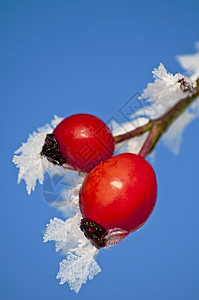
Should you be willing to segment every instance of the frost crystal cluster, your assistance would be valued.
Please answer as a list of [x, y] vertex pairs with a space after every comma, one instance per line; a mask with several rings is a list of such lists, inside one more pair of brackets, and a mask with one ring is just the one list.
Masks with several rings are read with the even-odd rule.
[[[47, 124], [40, 128], [36, 131], [29, 135], [28, 139], [26, 143], [22, 143], [22, 145], [19, 149], [15, 151], [15, 154], [13, 158], [13, 161], [19, 169], [18, 180], [19, 184], [23, 178], [25, 182], [28, 194], [35, 190], [36, 183], [37, 179], [41, 185], [44, 180], [44, 173], [48, 171], [49, 172], [55, 172], [55, 168], [49, 162], [46, 158], [41, 157], [40, 153], [47, 133], [51, 133], [56, 125], [61, 122], [62, 119], [55, 116], [53, 120], [51, 121], [51, 125]], [[58, 169], [57, 168], [57, 172], [59, 172]], [[60, 173], [62, 171], [60, 168]]]
[[83, 283], [86, 283], [87, 278], [91, 279], [101, 271], [100, 267], [95, 261], [94, 257], [99, 251], [94, 247], [92, 245], [84, 235], [79, 226], [81, 219], [80, 213], [77, 213], [76, 215], [64, 221], [57, 218], [50, 220], [50, 224], [47, 225], [46, 233], [44, 235], [44, 242], [51, 241], [55, 242], [56, 253], [60, 250], [66, 255], [66, 259], [62, 260], [60, 263], [60, 269], [57, 275], [57, 279], [60, 279], [60, 284], [65, 284], [63, 283], [68, 282], [71, 289], [78, 293]]
[[[69, 172], [76, 173], [76, 181], [72, 188], [65, 187], [61, 195], [62, 201], [57, 206], [67, 217], [69, 212], [73, 214], [64, 221], [57, 218], [52, 219], [47, 226], [44, 236], [44, 242], [50, 241], [54, 241], [56, 251], [61, 251], [66, 257], [60, 264], [60, 268], [56, 278], [60, 280], [60, 284], [67, 282], [72, 290], [78, 293], [83, 283], [92, 278], [101, 271], [95, 259], [98, 251], [85, 237], [79, 226], [82, 217], [79, 208], [79, 190], [86, 175], [73, 171], [69, 171], [59, 166], [52, 165], [46, 158], [40, 156], [41, 150], [47, 133], [51, 133], [55, 127], [62, 119], [55, 116], [51, 123], [39, 128], [28, 137], [27, 142], [23, 144], [15, 153], [13, 161], [19, 169], [18, 180], [18, 184], [22, 179], [25, 181], [28, 194], [35, 189], [37, 180], [41, 185], [44, 181], [44, 174], [48, 173], [51, 177], [59, 175], [66, 179], [71, 176]], [[178, 56], [178, 60], [182, 66], [192, 76], [189, 78], [178, 73], [174, 75], [167, 72], [162, 62], [153, 72], [154, 82], [149, 84], [140, 97], [140, 101], [144, 99], [150, 105], [139, 110], [132, 115], [130, 121], [122, 124], [114, 122], [109, 124], [112, 130], [114, 135], [122, 134], [147, 123], [149, 119], [158, 117], [163, 114], [170, 108], [176, 104], [178, 100], [188, 96], [195, 84], [195, 80], [199, 77], [199, 42], [198, 45], [198, 51], [194, 54], [190, 55]], [[163, 138], [164, 143], [176, 154], [178, 153], [183, 131], [188, 124], [194, 119], [199, 116], [199, 100], [197, 100], [181, 115]], [[129, 152], [138, 153], [146, 138], [145, 134], [116, 145], [116, 153]]]
[[[130, 121], [119, 125], [112, 122], [111, 126], [113, 130], [114, 135], [122, 134], [145, 124], [151, 119], [160, 117], [178, 102], [178, 100], [187, 97], [192, 89], [196, 86], [195, 80], [199, 77], [199, 42], [196, 43], [197, 51], [196, 53], [188, 55], [179, 55], [177, 58], [187, 74], [192, 76], [188, 77], [178, 73], [174, 75], [168, 72], [162, 63], [160, 63], [159, 67], [154, 69], [152, 72], [154, 79], [154, 83], [149, 83], [147, 87], [143, 92], [139, 98], [140, 100], [144, 100], [150, 105], [139, 110], [133, 114]], [[199, 99], [197, 99], [175, 122], [164, 136], [163, 139], [164, 144], [175, 154], [179, 154], [180, 145], [182, 141], [182, 135], [184, 130], [190, 122], [199, 117]], [[116, 151], [138, 153], [142, 146], [146, 138], [146, 135], [142, 135], [116, 145]], [[187, 85], [183, 86], [183, 81]]]

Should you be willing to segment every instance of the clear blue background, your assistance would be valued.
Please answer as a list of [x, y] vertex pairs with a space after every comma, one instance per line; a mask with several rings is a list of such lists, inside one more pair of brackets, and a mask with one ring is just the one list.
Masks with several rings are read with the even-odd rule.
[[63, 258], [59, 253], [55, 253], [53, 243], [43, 244], [42, 238], [46, 223], [55, 216], [62, 217], [61, 213], [46, 203], [42, 197], [42, 187], [38, 185], [35, 192], [30, 196], [26, 194], [24, 182], [17, 186], [17, 170], [11, 161], [14, 152], [27, 138], [28, 134], [52, 119], [54, 114], [65, 117], [74, 113], [85, 112], [94, 114], [106, 121], [113, 117], [120, 119], [119, 110], [129, 96], [137, 91], [141, 92], [152, 79], [151, 71], [162, 61], [171, 73], [182, 71], [175, 59], [176, 55], [194, 52], [192, 44], [199, 39], [198, 0], [186, 2], [180, 1], [61, 1], [1, 0], [0, 4], [1, 114], [1, 152], [0, 237], [0, 300], [63, 299], [132, 299], [137, 300], [148, 299], [199, 299], [198, 273], [199, 265], [199, 234], [199, 206], [198, 177], [199, 161], [198, 151], [199, 145], [198, 132], [199, 120], [194, 121], [185, 131], [180, 155], [176, 157], [160, 143], [157, 148], [154, 166], [156, 171], [159, 185], [158, 201], [153, 215], [140, 231], [130, 236], [117, 246], [100, 252], [97, 259], [102, 269], [101, 273], [82, 287], [78, 295], [68, 289], [68, 285], [60, 286], [55, 278], [58, 270], [58, 264]]

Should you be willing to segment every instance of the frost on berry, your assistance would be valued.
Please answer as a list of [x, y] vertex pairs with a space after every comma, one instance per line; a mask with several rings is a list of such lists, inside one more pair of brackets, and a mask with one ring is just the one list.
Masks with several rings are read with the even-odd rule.
[[55, 241], [55, 246], [56, 252], [61, 251], [66, 257], [59, 265], [60, 269], [57, 275], [57, 279], [60, 279], [60, 284], [68, 283], [71, 289], [78, 293], [83, 283], [86, 283], [87, 279], [91, 279], [101, 271], [101, 270], [94, 258], [97, 254], [99, 250], [91, 244], [89, 240], [85, 237], [83, 232], [81, 231], [80, 226], [82, 216], [79, 209], [79, 190], [86, 175], [84, 174], [80, 174], [76, 182], [76, 186], [72, 189], [68, 190], [66, 189], [62, 195], [65, 206], [59, 208], [66, 216], [69, 206], [71, 211], [75, 212], [75, 215], [69, 218], [65, 222], [57, 218], [50, 220], [50, 224], [47, 225], [46, 231], [44, 235], [44, 242], [51, 241]]
[[101, 270], [94, 258], [98, 251], [88, 240], [80, 229], [79, 225], [82, 217], [80, 213], [77, 213], [75, 216], [68, 219], [65, 222], [57, 218], [53, 218], [47, 226], [46, 232], [44, 236], [44, 242], [50, 241], [54, 240], [55, 244], [56, 251], [62, 250], [62, 253], [66, 254], [66, 259], [62, 260], [59, 265], [60, 269], [57, 275], [57, 279], [60, 279], [60, 284], [68, 283], [71, 289], [78, 293], [83, 283], [86, 283], [87, 279], [93, 279], [94, 276], [98, 274]]
[[[21, 147], [17, 150], [15, 152], [13, 159], [13, 161], [19, 169], [18, 179], [18, 183], [20, 183], [22, 179], [25, 181], [28, 194], [34, 191], [36, 184], [37, 179], [41, 185], [44, 180], [44, 174], [46, 171], [53, 172], [58, 171], [58, 169], [53, 168], [46, 158], [41, 157], [40, 153], [47, 133], [51, 133], [55, 127], [62, 119], [55, 116], [51, 123], [39, 128], [28, 137], [27, 142], [23, 143]], [[60, 167], [59, 172], [62, 171]]]
[[[62, 195], [62, 206], [57, 208], [62, 211], [64, 215], [68, 215], [68, 211], [72, 212], [75, 216], [69, 218], [65, 221], [55, 218], [48, 223], [44, 238], [44, 242], [55, 240], [56, 251], [62, 250], [66, 257], [60, 264], [60, 269], [57, 278], [60, 279], [60, 285], [68, 281], [70, 288], [77, 292], [78, 292], [82, 284], [86, 282], [87, 279], [91, 279], [101, 271], [101, 270], [93, 257], [99, 252], [85, 237], [79, 226], [82, 217], [79, 208], [79, 190], [86, 175], [87, 174], [75, 172], [76, 176], [76, 180], [73, 189], [65, 188]], [[27, 142], [22, 144], [22, 145], [15, 153], [13, 161], [19, 169], [18, 184], [22, 179], [25, 181], [28, 194], [34, 191], [37, 179], [41, 185], [44, 180], [44, 173], [47, 172], [52, 176], [57, 175], [64, 176], [63, 180], [68, 180], [67, 175], [70, 177], [70, 171], [67, 171], [60, 167], [52, 164], [44, 157], [43, 158], [40, 154], [43, 145], [47, 134], [51, 133], [56, 126], [62, 119], [55, 116], [54, 120], [52, 120], [51, 124], [47, 124], [36, 131], [29, 135]]]

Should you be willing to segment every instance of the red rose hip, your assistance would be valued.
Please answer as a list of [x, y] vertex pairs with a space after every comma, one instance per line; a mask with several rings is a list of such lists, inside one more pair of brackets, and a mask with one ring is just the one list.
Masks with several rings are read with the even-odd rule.
[[113, 155], [114, 151], [114, 139], [112, 135], [111, 131], [107, 125], [101, 120], [97, 117], [89, 114], [76, 114], [68, 117], [61, 121], [54, 130], [52, 135], [47, 136], [45, 144], [49, 145], [50, 143], [52, 144], [51, 149], [55, 149], [55, 151], [46, 154], [46, 149], [42, 150], [41, 154], [47, 156], [48, 159], [55, 163], [62, 165], [66, 163], [71, 166], [76, 170], [88, 172], [93, 169], [96, 165], [109, 158]]
[[[129, 233], [138, 229], [146, 222], [153, 210], [157, 199], [157, 184], [155, 172], [150, 164], [143, 157], [130, 153], [124, 153], [111, 158], [105, 161], [96, 167], [89, 173], [84, 182], [80, 192], [79, 201], [80, 208], [83, 218], [81, 228], [85, 234], [97, 247], [106, 246], [106, 233], [114, 228], [118, 228]], [[102, 240], [99, 241], [97, 237], [99, 228], [103, 231], [102, 236]], [[99, 234], [100, 238], [101, 240], [101, 234]]]

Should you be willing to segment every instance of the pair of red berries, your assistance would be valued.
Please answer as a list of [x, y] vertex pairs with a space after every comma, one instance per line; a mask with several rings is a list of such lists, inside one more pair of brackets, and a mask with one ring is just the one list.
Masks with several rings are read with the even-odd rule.
[[[44, 155], [55, 164], [65, 166], [65, 164], [72, 166], [73, 169], [89, 173], [86, 178], [79, 193], [79, 205], [83, 217], [80, 227], [83, 231], [86, 237], [98, 248], [117, 243], [120, 240], [125, 236], [141, 227], [146, 221], [154, 209], [157, 197], [157, 183], [155, 173], [151, 165], [143, 158], [137, 155], [129, 153], [122, 154], [112, 157], [114, 150], [114, 139], [110, 130], [104, 122], [95, 116], [87, 114], [76, 114], [65, 119], [54, 129], [53, 134], [47, 135], [41, 154]], [[114, 234], [119, 232], [120, 237], [114, 242], [110, 240]]]

